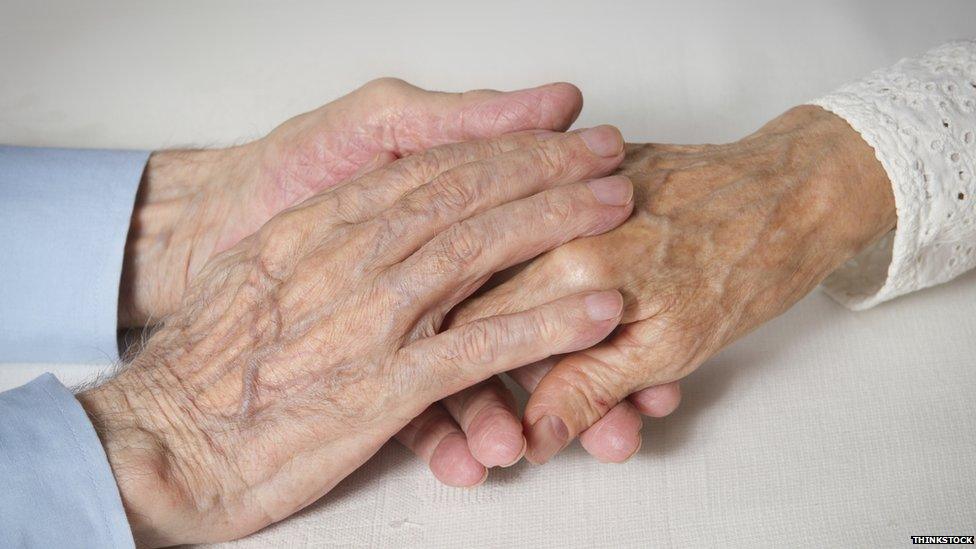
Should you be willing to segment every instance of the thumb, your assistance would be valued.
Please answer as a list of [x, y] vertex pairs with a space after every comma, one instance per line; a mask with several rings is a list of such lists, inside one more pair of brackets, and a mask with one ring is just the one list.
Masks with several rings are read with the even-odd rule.
[[570, 127], [581, 111], [583, 102], [580, 90], [570, 83], [556, 83], [515, 91], [477, 90], [460, 93], [428, 91], [400, 80], [385, 78], [368, 84], [381, 105], [385, 105], [391, 134], [395, 136], [393, 152], [402, 155], [412, 154], [434, 146], [456, 142], [488, 138], [512, 132], [537, 129], [563, 131]]
[[625, 364], [618, 364], [622, 358], [605, 342], [591, 349], [570, 354], [559, 361], [539, 382], [532, 393], [526, 406], [523, 421], [527, 444], [526, 459], [535, 464], [544, 463], [561, 450], [571, 441], [596, 423], [635, 390], [648, 385], [634, 378], [635, 372]]

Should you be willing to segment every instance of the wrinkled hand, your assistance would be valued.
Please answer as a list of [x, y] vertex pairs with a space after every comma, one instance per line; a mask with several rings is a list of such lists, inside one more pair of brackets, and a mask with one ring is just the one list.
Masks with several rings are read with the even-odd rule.
[[176, 310], [188, 282], [213, 257], [252, 233], [275, 214], [358, 173], [364, 173], [402, 157], [442, 144], [496, 136], [528, 129], [565, 130], [580, 112], [582, 98], [575, 87], [563, 83], [509, 93], [481, 90], [461, 94], [428, 92], [394, 79], [380, 79], [318, 109], [289, 120], [261, 139], [229, 149], [164, 151], [151, 155], [140, 189], [125, 255], [119, 312], [120, 326], [143, 326]]
[[606, 337], [619, 321], [624, 301], [616, 290], [565, 294], [517, 314], [489, 317], [441, 332], [444, 315], [495, 273], [578, 237], [602, 233], [624, 222], [633, 208], [633, 188], [627, 177], [613, 176], [582, 183], [576, 181], [608, 174], [623, 160], [623, 140], [614, 128], [601, 127], [574, 134], [521, 133], [486, 141], [449, 145], [401, 160], [312, 198], [274, 217], [257, 232], [211, 260], [189, 286], [182, 306], [152, 335], [128, 368], [104, 385], [78, 395], [102, 440], [138, 543], [156, 545], [222, 540], [243, 536], [294, 513], [323, 495], [434, 401], [501, 372], [553, 355], [589, 347]]
[[[599, 346], [556, 359], [549, 359], [510, 374], [532, 392], [523, 420], [530, 462], [543, 463], [579, 434], [588, 451], [611, 462], [627, 457], [639, 447], [641, 422], [634, 408], [659, 416], [661, 395], [674, 404], [675, 384], [727, 344], [786, 310], [820, 283], [831, 271], [895, 226], [895, 211], [889, 182], [872, 149], [841, 119], [817, 107], [798, 107], [775, 119], [758, 132], [732, 144], [713, 146], [631, 145], [621, 171], [636, 184], [635, 214], [624, 225], [606, 234], [571, 242], [508, 274], [507, 280], [483, 295], [467, 301], [457, 309], [454, 326], [488, 315], [521, 311], [564, 293], [619, 288], [626, 303], [621, 327]], [[454, 417], [471, 418], [485, 402], [497, 403], [479, 424], [464, 423], [471, 447], [497, 447], [519, 435], [513, 414], [497, 380], [470, 388], [444, 401]], [[444, 423], [428, 411], [428, 426]], [[457, 475], [452, 463], [441, 476]]]

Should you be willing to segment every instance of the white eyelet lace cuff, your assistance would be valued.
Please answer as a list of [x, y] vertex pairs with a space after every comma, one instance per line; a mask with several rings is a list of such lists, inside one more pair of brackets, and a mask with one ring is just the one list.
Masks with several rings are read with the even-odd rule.
[[903, 59], [888, 69], [876, 71], [863, 80], [847, 85], [811, 103], [830, 111], [845, 119], [875, 151], [892, 184], [898, 217], [897, 229], [837, 270], [823, 284], [831, 296], [852, 309], [861, 310], [910, 292], [945, 282], [976, 266], [976, 79], [976, 39], [947, 43], [916, 58]]

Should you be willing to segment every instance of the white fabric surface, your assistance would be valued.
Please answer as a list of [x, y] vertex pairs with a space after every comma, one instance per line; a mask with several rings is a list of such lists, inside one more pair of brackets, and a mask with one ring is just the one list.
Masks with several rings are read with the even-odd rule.
[[950, 42], [922, 54], [908, 58], [830, 93], [814, 102], [846, 119], [874, 149], [892, 184], [898, 216], [897, 231], [863, 252], [829, 277], [824, 284], [830, 294], [854, 309], [864, 309], [906, 293], [944, 282], [976, 266], [976, 207], [976, 40]]
[[[30, 1], [2, 5], [0, 40], [0, 143], [140, 148], [229, 142], [263, 133], [286, 117], [337, 96], [373, 77], [390, 74], [433, 88], [521, 87], [551, 80], [570, 80], [583, 89], [587, 102], [580, 124], [616, 123], [631, 140], [718, 142], [747, 133], [778, 113], [883, 67], [952, 39], [976, 35], [976, 4], [970, 1], [730, 2], [571, 2], [289, 3], [176, 2], [138, 5], [119, 1], [78, 4], [64, 0], [41, 7]], [[599, 465], [575, 445], [542, 468], [525, 464], [493, 473], [486, 486], [469, 491], [440, 487], [422, 465], [392, 444], [310, 510], [235, 544], [243, 547], [362, 546], [395, 547], [509, 546], [582, 547], [791, 546], [904, 546], [913, 534], [974, 534], [976, 519], [976, 274], [969, 273], [950, 283], [905, 297], [861, 313], [851, 313], [818, 292], [703, 366], [685, 384], [685, 402], [672, 418], [647, 423], [642, 451], [624, 466]], [[49, 368], [69, 383], [93, 374], [90, 366], [0, 365], [0, 389], [20, 384]]]

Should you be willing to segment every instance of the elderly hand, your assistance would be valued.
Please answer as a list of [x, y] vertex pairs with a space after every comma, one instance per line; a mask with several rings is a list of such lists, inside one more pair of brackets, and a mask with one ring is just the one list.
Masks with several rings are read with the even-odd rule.
[[[619, 288], [626, 300], [621, 327], [600, 345], [557, 359], [549, 359], [510, 374], [532, 392], [523, 417], [530, 462], [544, 463], [579, 434], [588, 451], [609, 461], [619, 461], [636, 451], [640, 442], [638, 410], [661, 416], [662, 394], [665, 414], [675, 403], [675, 384], [724, 346], [786, 310], [820, 283], [831, 271], [895, 226], [895, 212], [890, 184], [872, 149], [841, 119], [815, 106], [794, 108], [746, 138], [731, 144], [698, 146], [632, 145], [620, 172], [632, 178], [636, 189], [635, 215], [622, 226], [606, 234], [577, 240], [536, 259], [488, 292], [461, 305], [456, 312], [454, 327], [488, 315], [519, 312], [566, 293]], [[458, 418], [473, 418], [485, 402], [496, 403], [480, 422], [461, 421], [473, 448], [502, 447], [518, 435], [514, 417], [496, 380], [468, 389], [445, 400], [445, 408]], [[443, 422], [430, 412], [429, 430]], [[449, 477], [456, 472], [446, 465], [440, 475]]]
[[255, 231], [274, 214], [350, 177], [433, 146], [531, 129], [565, 130], [581, 110], [581, 97], [577, 88], [563, 83], [510, 93], [481, 90], [459, 94], [428, 92], [394, 79], [380, 79], [318, 109], [289, 120], [263, 138], [244, 145], [220, 150], [161, 151], [151, 155], [137, 200], [125, 256], [119, 312], [120, 326], [142, 326], [176, 310], [188, 281], [213, 257]]
[[243, 536], [294, 513], [326, 493], [431, 403], [500, 372], [557, 354], [586, 348], [605, 338], [619, 321], [623, 303], [618, 291], [570, 292], [515, 314], [489, 317], [441, 332], [445, 314], [495, 273], [578, 237], [602, 233], [624, 222], [633, 208], [633, 186], [623, 175], [576, 183], [611, 172], [623, 159], [623, 140], [614, 128], [600, 127], [573, 134], [522, 133], [485, 141], [443, 146], [399, 161], [312, 198], [272, 218], [259, 231], [214, 258], [189, 285], [182, 306], [149, 339], [130, 365], [111, 381], [78, 395], [101, 437], [138, 543], [160, 545], [230, 539]]

